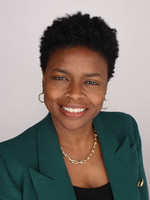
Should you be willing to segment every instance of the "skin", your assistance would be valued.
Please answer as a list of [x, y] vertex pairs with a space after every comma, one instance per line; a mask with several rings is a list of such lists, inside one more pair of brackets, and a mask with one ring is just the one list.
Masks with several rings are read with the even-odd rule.
[[[77, 160], [81, 160], [85, 159], [85, 155], [88, 155], [93, 145], [94, 139], [94, 135], [92, 125], [93, 118], [100, 112], [104, 101], [107, 89], [108, 79], [107, 63], [103, 56], [99, 53], [86, 47], [78, 46], [76, 47], [70, 47], [56, 50], [51, 55], [47, 64], [45, 74], [43, 71], [43, 88], [45, 104], [51, 114], [53, 122], [57, 132], [60, 144], [68, 155], [72, 158]], [[77, 186], [88, 187], [93, 187], [101, 185], [108, 182], [108, 178], [106, 172], [100, 148], [100, 144], [98, 143], [93, 158], [83, 165], [74, 165], [65, 159], [65, 163], [69, 173], [72, 183]], [[71, 107], [78, 107], [87, 109], [83, 116], [69, 116], [65, 114], [60, 106]], [[89, 175], [91, 170], [95, 170], [95, 176], [99, 175], [102, 178], [96, 182], [93, 175]], [[89, 177], [88, 181], [85, 179], [87, 173]], [[86, 166], [86, 170], [82, 171], [85, 164]]]

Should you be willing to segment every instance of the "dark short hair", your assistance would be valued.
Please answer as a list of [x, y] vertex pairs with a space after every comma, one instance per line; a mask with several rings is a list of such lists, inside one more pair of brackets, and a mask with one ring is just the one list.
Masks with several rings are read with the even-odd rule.
[[68, 47], [83, 46], [87, 47], [100, 53], [104, 57], [107, 62], [108, 66], [108, 80], [113, 76], [116, 58], [118, 57], [118, 50], [119, 52], [118, 42], [116, 36], [117, 30], [109, 27], [107, 23], [100, 17], [95, 16], [91, 18], [89, 14], [82, 14], [80, 11], [75, 14], [70, 15], [68, 14], [62, 18], [57, 18], [53, 21], [52, 25], [47, 27], [43, 34], [41, 38], [40, 49], [40, 64], [43, 72], [45, 72], [48, 61], [51, 54], [53, 52], [57, 49]]

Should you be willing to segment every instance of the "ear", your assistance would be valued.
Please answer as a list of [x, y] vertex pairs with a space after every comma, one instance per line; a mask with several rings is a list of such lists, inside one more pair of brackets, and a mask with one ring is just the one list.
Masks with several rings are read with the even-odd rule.
[[42, 71], [42, 86], [44, 92], [44, 86], [45, 74], [43, 70]]
[[105, 93], [105, 97], [107, 95], [108, 83], [107, 81], [107, 83]]

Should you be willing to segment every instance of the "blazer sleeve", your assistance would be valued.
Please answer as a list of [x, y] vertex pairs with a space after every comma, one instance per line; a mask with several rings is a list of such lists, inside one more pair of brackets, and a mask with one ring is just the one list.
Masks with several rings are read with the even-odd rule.
[[141, 137], [140, 136], [138, 127], [137, 123], [133, 117], [131, 117], [132, 119], [133, 124], [134, 128], [135, 138], [137, 147], [138, 157], [138, 176], [139, 180], [142, 179], [144, 179], [144, 183], [143, 186], [138, 188], [139, 189], [140, 197], [141, 200], [149, 200], [148, 189], [147, 182], [145, 174], [143, 162], [142, 149]]
[[11, 178], [4, 162], [1, 156], [0, 157], [0, 200], [22, 200], [22, 196], [21, 192], [15, 183]]

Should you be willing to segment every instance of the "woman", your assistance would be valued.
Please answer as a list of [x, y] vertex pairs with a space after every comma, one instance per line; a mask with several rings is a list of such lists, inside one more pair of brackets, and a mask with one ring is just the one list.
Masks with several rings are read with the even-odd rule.
[[[60, 199], [69, 200], [81, 199], [86, 200], [90, 199], [95, 200], [101, 199], [106, 200], [148, 200], [148, 193], [146, 179], [143, 166], [141, 147], [141, 142], [136, 121], [128, 114], [117, 112], [104, 112], [100, 110], [107, 108], [108, 102], [105, 98], [108, 81], [113, 77], [115, 61], [118, 56], [118, 45], [115, 29], [111, 29], [100, 17], [95, 17], [91, 18], [88, 14], [83, 15], [80, 11], [76, 14], [56, 19], [51, 26], [46, 29], [41, 39], [40, 53], [41, 53], [40, 59], [43, 76], [43, 91], [39, 96], [39, 100], [45, 103], [49, 113], [44, 119], [18, 136], [0, 144], [0, 200], [56, 200]], [[44, 100], [40, 99], [44, 94]]]

